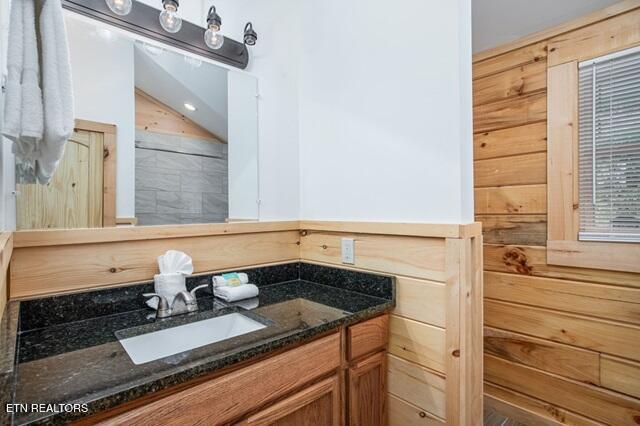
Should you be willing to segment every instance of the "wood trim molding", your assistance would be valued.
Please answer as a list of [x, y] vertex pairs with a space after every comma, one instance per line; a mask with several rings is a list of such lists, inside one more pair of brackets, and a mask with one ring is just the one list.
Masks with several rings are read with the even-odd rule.
[[577, 184], [578, 180], [577, 167], [578, 125], [578, 65], [576, 61], [548, 68], [548, 84], [547, 101], [548, 109], [547, 136], [548, 140], [547, 151], [547, 211], [548, 217], [547, 240], [577, 240], [578, 226], [578, 197]]
[[[640, 25], [634, 16], [640, 14], [640, 9], [599, 24], [597, 30], [591, 27], [564, 36], [559, 42], [565, 47], [562, 53], [554, 49], [563, 59], [559, 64], [547, 67], [547, 135], [548, 139], [547, 154], [547, 264], [554, 265], [632, 272], [639, 272], [640, 244], [630, 243], [586, 242], [578, 240], [580, 207], [579, 202], [579, 172], [578, 167], [579, 145], [578, 92], [579, 81], [578, 72], [578, 62], [591, 53], [605, 54], [635, 45], [640, 39]], [[623, 29], [632, 36], [615, 39], [601, 36], [601, 34], [614, 34], [623, 33]]]
[[466, 238], [481, 235], [482, 231], [482, 225], [479, 221], [467, 224], [439, 224], [417, 223], [371, 222], [335, 221], [322, 221], [302, 220], [300, 223], [300, 230], [306, 230], [332, 232], [363, 233], [373, 234], [394, 235], [441, 238]]
[[545, 40], [552, 38], [557, 36], [598, 22], [633, 10], [640, 7], [640, 0], [625, 0], [606, 8], [596, 11], [573, 20], [555, 27], [538, 32], [524, 37], [510, 43], [505, 44], [477, 53], [473, 55], [473, 62], [478, 62]]
[[179, 238], [266, 232], [299, 230], [299, 221], [283, 221], [281, 222], [259, 222], [177, 225], [147, 226], [115, 228], [55, 230], [20, 231], [14, 233], [16, 248], [52, 246], [114, 242], [136, 241], [175, 238]]
[[125, 226], [125, 225], [130, 226], [136, 226], [138, 223], [138, 218], [136, 217], [117, 217], [115, 223], [116, 225], [120, 225]]
[[12, 232], [2, 232], [0, 235], [0, 317], [1, 319], [9, 296], [9, 282], [8, 275], [10, 263], [13, 251], [13, 236]]
[[343, 232], [424, 237], [433, 238], [465, 238], [481, 235], [481, 222], [461, 225], [452, 224], [401, 223], [379, 222], [305, 221], [248, 221], [244, 222], [179, 225], [170, 225], [92, 229], [42, 230], [32, 230], [18, 231], [14, 233], [16, 248], [61, 245], [130, 241], [217, 235], [281, 231], [298, 230], [303, 231], [307, 230], [331, 232]]
[[75, 119], [75, 130], [81, 130], [103, 134], [103, 149], [104, 153], [103, 170], [103, 227], [112, 227], [116, 225], [116, 207], [115, 203], [116, 195], [116, 164], [117, 126], [110, 124], [101, 123], [87, 120]]
[[547, 263], [566, 266], [581, 267], [640, 273], [640, 244], [628, 243], [586, 242], [581, 241], [559, 240], [549, 240], [547, 243]]

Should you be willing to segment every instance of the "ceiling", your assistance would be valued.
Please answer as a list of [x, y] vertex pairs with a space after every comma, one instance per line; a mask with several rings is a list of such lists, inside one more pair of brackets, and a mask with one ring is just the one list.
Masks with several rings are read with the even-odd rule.
[[539, 31], [550, 28], [589, 13], [619, 2], [619, 0], [472, 0], [473, 20], [473, 52], [475, 53], [510, 42]]

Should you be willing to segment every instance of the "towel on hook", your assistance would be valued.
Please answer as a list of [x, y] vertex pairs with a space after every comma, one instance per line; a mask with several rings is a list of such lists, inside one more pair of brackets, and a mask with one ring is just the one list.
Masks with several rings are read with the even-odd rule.
[[37, 1], [33, 0], [12, 1], [7, 64], [8, 75], [6, 87], [4, 135], [14, 142], [13, 151], [16, 155], [18, 175], [22, 183], [33, 183], [37, 180], [43, 185], [49, 182], [64, 152], [64, 147], [68, 138], [72, 135], [74, 126], [73, 99], [69, 58], [66, 32], [60, 0]]

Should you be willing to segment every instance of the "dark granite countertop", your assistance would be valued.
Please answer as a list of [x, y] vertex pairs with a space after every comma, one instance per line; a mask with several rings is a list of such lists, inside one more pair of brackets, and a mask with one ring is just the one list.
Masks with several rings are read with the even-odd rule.
[[[244, 303], [226, 304], [202, 292], [198, 300], [200, 310], [194, 313], [155, 321], [153, 311], [144, 308], [141, 294], [153, 288], [149, 283], [51, 298], [9, 303], [0, 326], [0, 399], [4, 409], [6, 403], [29, 404], [28, 411], [15, 406], [12, 414], [3, 409], [2, 424], [60, 424], [105, 410], [154, 392], [180, 384], [243, 361], [308, 340], [344, 325], [355, 323], [388, 311], [394, 304], [394, 282], [390, 277], [296, 262], [290, 264], [245, 270], [260, 289], [260, 296], [249, 306]], [[238, 312], [265, 325], [264, 329], [135, 366], [115, 335], [139, 334]], [[62, 411], [59, 406], [49, 407], [49, 412], [35, 412], [30, 408], [33, 403], [52, 404], [86, 404], [86, 412], [52, 412], [51, 409]], [[211, 275], [189, 278], [187, 285], [191, 289], [202, 282], [210, 282]]]

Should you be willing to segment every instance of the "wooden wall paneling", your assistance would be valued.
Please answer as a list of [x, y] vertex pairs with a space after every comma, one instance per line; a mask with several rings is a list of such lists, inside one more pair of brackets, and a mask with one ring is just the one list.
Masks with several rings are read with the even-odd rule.
[[640, 360], [640, 327], [631, 325], [540, 308], [486, 299], [484, 304], [485, 312], [485, 324], [492, 327], [501, 328], [532, 336], [596, 351], [633, 359]]
[[474, 54], [473, 59], [474, 62], [482, 62], [489, 58], [500, 58], [505, 57], [507, 52], [516, 52], [527, 48], [536, 43], [543, 43], [556, 36], [562, 34], [581, 28], [588, 26], [615, 16], [623, 14], [640, 7], [640, 0], [623, 0], [615, 3], [610, 6], [603, 8], [561, 24], [526, 36], [511, 42]]
[[446, 344], [445, 369], [447, 378], [446, 393], [447, 406], [445, 419], [452, 424], [474, 424], [482, 415], [483, 404], [482, 399], [482, 357], [483, 349], [482, 332], [483, 322], [482, 299], [482, 236], [473, 238], [453, 240], [447, 238], [447, 265]]
[[446, 415], [445, 408], [446, 403], [445, 398], [445, 376], [414, 363], [397, 357], [393, 355], [388, 355], [387, 362], [388, 376], [388, 390], [390, 394], [396, 397], [408, 402], [432, 415], [444, 420]]
[[2, 232], [0, 235], [0, 318], [1, 320], [9, 295], [9, 268], [13, 250], [13, 234], [10, 232]]
[[547, 148], [547, 126], [545, 121], [493, 131], [474, 134], [474, 160], [480, 160], [541, 152], [545, 152]]
[[549, 67], [571, 61], [582, 61], [634, 46], [640, 45], [640, 10], [636, 9], [629, 12], [553, 38], [549, 40], [548, 57]]
[[118, 242], [57, 246], [19, 248], [14, 251], [11, 270], [11, 298], [20, 298], [150, 280], [157, 271], [156, 257], [171, 249], [184, 251], [192, 257], [196, 273], [269, 263], [295, 260], [299, 258], [299, 231], [276, 232], [161, 239], [138, 241], [134, 244], [127, 242]]
[[578, 231], [578, 193], [576, 185], [577, 165], [573, 159], [577, 157], [574, 153], [578, 131], [578, 66], [576, 62], [569, 62], [565, 64], [549, 68], [548, 75], [548, 171], [548, 240], [576, 240]]
[[538, 93], [527, 96], [524, 96], [513, 99], [508, 99], [474, 107], [474, 132], [486, 132], [510, 127], [519, 126], [533, 122], [546, 120], [546, 93]]
[[545, 245], [547, 232], [546, 215], [541, 214], [535, 215], [519, 215], [499, 214], [497, 215], [476, 215], [476, 220], [482, 222], [483, 226], [483, 235], [485, 243], [496, 244], [537, 245]]
[[475, 215], [489, 214], [542, 214], [546, 213], [547, 205], [546, 185], [526, 185], [522, 186], [513, 186], [482, 188], [476, 188], [474, 192]]
[[532, 44], [521, 49], [510, 51], [498, 56], [489, 57], [483, 60], [478, 61], [474, 60], [473, 69], [473, 78], [477, 79], [528, 63], [543, 61], [547, 55], [546, 41]]
[[524, 95], [546, 89], [546, 61], [539, 60], [489, 76], [474, 80], [473, 85], [473, 106]]
[[601, 359], [601, 382], [602, 386], [640, 399], [640, 363], [614, 357], [602, 354]]
[[[443, 283], [414, 279], [400, 276], [396, 276], [396, 305], [393, 314], [440, 327], [445, 327], [446, 321], [445, 315], [446, 295], [446, 287]], [[429, 305], [428, 309], [424, 308], [427, 301]]]
[[346, 237], [353, 238], [355, 242], [355, 267], [375, 271], [428, 279], [444, 282], [445, 258], [444, 239], [361, 234], [340, 234], [317, 231], [309, 231], [300, 238], [300, 255], [302, 259], [341, 265], [341, 238]]
[[600, 380], [600, 353], [582, 349], [569, 345], [556, 343], [546, 340], [485, 326], [484, 333], [484, 341], [485, 353], [501, 357], [511, 361], [534, 367], [586, 383], [599, 384]]
[[493, 384], [487, 382], [484, 387], [485, 393], [485, 406], [496, 410], [507, 416], [514, 421], [530, 426], [568, 425], [577, 426], [600, 426], [603, 424], [595, 421], [555, 405], [551, 402], [542, 401], [512, 390]]
[[547, 247], [531, 246], [503, 245], [485, 244], [484, 251], [484, 258], [485, 270], [518, 274], [523, 275], [591, 282], [640, 288], [640, 278], [638, 274], [623, 272], [594, 269], [578, 268], [550, 265], [546, 263]]
[[388, 348], [388, 352], [401, 358], [403, 358], [439, 372], [445, 372], [445, 331], [444, 329], [394, 315], [390, 315], [390, 332]]
[[184, 115], [172, 109], [158, 100], [136, 87], [135, 92], [135, 120], [136, 128], [151, 132], [175, 135], [226, 143], [226, 141], [194, 122]]
[[405, 426], [409, 425], [416, 426], [441, 426], [445, 425], [445, 421], [437, 418], [418, 407], [402, 399], [397, 397], [392, 394], [388, 394], [388, 399], [387, 403], [388, 411], [388, 417], [387, 422], [388, 426]]
[[546, 401], [575, 412], [583, 414], [595, 420], [609, 424], [616, 425], [635, 424], [636, 420], [640, 414], [640, 402], [636, 399], [602, 389], [595, 386], [560, 377], [560, 376], [522, 365], [489, 355], [485, 355], [485, 380], [512, 389], [516, 389], [525, 394]]
[[474, 184], [476, 188], [481, 187], [509, 186], [533, 184], [543, 184], [547, 182], [547, 177], [546, 168], [547, 158], [546, 153], [543, 152], [504, 157], [474, 161]]
[[589, 316], [631, 323], [640, 325], [640, 289], [601, 284], [511, 274], [486, 271], [484, 277], [485, 289], [485, 297], [508, 302], [519, 303]]

